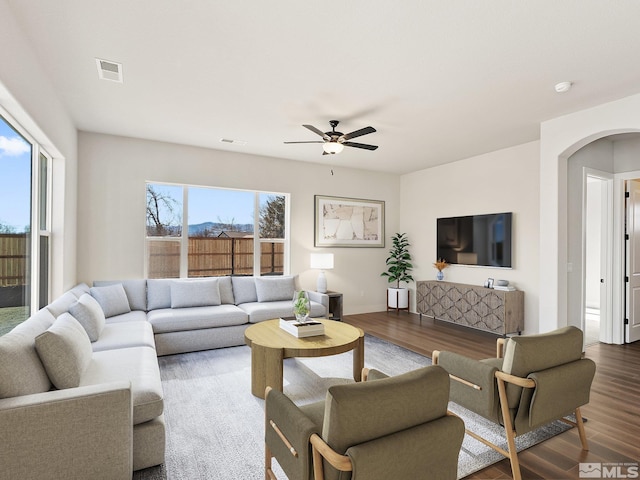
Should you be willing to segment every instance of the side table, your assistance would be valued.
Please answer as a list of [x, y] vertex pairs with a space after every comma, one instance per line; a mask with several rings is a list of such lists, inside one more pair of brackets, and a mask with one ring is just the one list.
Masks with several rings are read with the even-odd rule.
[[343, 294], [339, 292], [331, 291], [326, 292], [329, 298], [329, 307], [328, 318], [332, 320], [342, 321], [343, 317]]

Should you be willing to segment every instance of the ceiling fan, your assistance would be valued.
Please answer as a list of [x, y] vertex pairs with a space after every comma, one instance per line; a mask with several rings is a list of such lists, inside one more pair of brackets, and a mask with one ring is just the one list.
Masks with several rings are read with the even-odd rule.
[[323, 140], [311, 141], [305, 141], [283, 142], [286, 144], [311, 143], [319, 143], [323, 144], [323, 155], [340, 153], [343, 149], [346, 146], [370, 150], [376, 150], [379, 146], [353, 142], [349, 142], [350, 139], [376, 132], [376, 129], [370, 126], [345, 134], [335, 130], [339, 123], [339, 120], [330, 120], [329, 123], [333, 130], [328, 132], [323, 132], [317, 128], [311, 125], [302, 125], [306, 128], [323, 138]]

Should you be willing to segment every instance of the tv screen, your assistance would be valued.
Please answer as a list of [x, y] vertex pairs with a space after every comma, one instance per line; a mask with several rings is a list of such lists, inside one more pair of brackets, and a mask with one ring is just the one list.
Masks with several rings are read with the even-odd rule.
[[443, 258], [447, 263], [455, 264], [512, 268], [512, 213], [498, 213], [457, 217], [437, 218], [437, 258]]

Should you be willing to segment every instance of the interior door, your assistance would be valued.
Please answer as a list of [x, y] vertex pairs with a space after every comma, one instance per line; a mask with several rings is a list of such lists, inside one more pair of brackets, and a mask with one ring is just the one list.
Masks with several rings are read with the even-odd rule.
[[627, 316], [628, 322], [626, 326], [626, 340], [628, 343], [640, 340], [640, 180], [631, 180], [627, 182], [627, 232], [628, 236], [627, 247], [627, 270], [629, 280], [627, 284]]

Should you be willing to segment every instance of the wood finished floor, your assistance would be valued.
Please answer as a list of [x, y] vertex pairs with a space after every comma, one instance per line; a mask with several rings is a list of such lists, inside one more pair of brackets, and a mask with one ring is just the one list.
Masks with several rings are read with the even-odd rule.
[[[585, 355], [597, 363], [596, 375], [592, 386], [590, 403], [581, 410], [587, 420], [586, 427], [590, 450], [582, 451], [577, 431], [572, 429], [518, 454], [524, 479], [578, 479], [579, 462], [640, 464], [640, 342], [628, 345], [616, 345], [596, 344], [586, 348]], [[496, 336], [423, 317], [421, 323], [417, 314], [381, 312], [346, 316], [344, 321], [362, 328], [365, 332], [430, 357], [433, 350], [450, 350], [478, 359], [495, 356]], [[510, 463], [506, 459], [465, 478], [472, 479], [502, 479], [511, 478]]]

